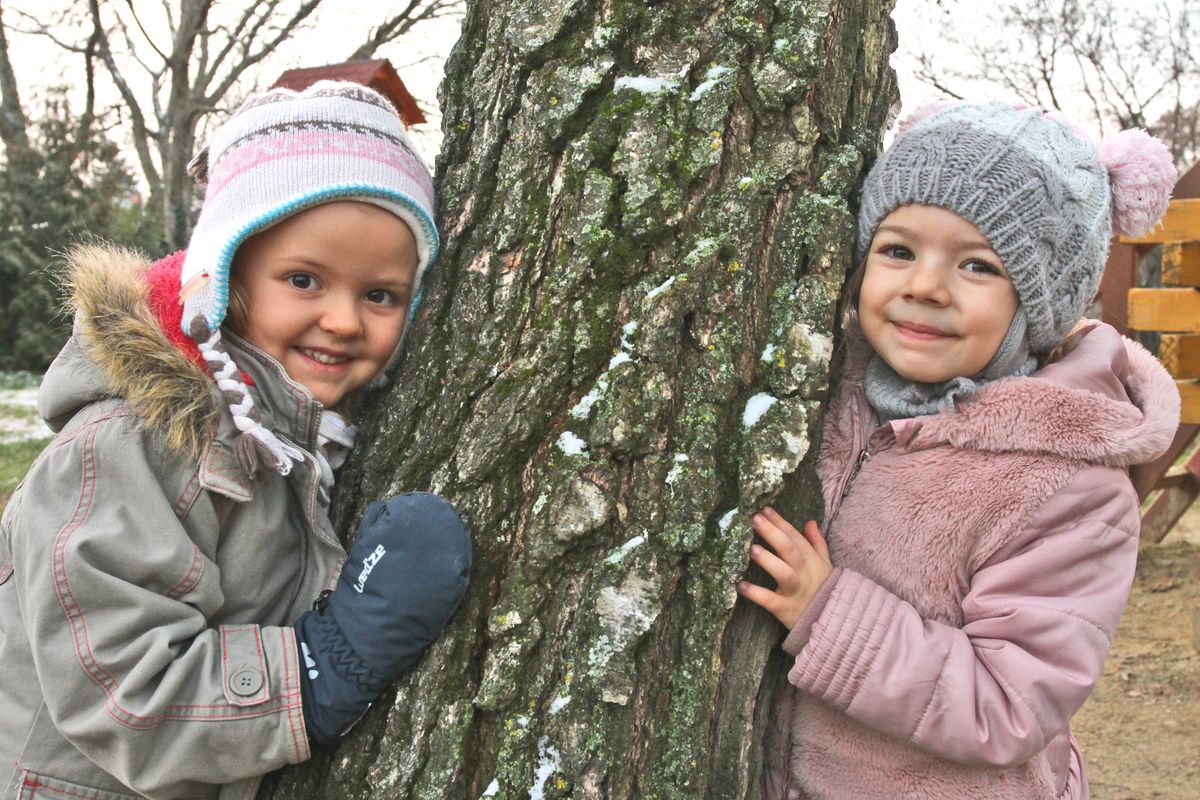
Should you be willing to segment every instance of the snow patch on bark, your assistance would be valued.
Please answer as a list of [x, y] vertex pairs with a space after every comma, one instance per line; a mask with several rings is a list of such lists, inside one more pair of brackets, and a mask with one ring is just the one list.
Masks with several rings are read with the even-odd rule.
[[831, 357], [833, 344], [830, 336], [814, 331], [807, 325], [799, 322], [796, 327], [801, 335], [808, 345], [811, 356], [826, 364]]
[[706, 80], [696, 86], [689, 99], [694, 102], [700, 98], [716, 84], [721, 76], [729, 71], [729, 68], [721, 65], [716, 65], [708, 69], [706, 76]]
[[677, 84], [676, 79], [668, 79], [645, 76], [620, 76], [614, 83], [614, 91], [619, 91], [623, 89], [629, 89], [645, 94], [653, 94], [667, 90], [674, 89]]
[[628, 554], [632, 550], [644, 543], [645, 539], [644, 535], [638, 535], [627, 541], [606, 558], [604, 563], [609, 564], [616, 564], [623, 560]]
[[575, 406], [570, 411], [571, 416], [577, 419], [583, 420], [588, 417], [594, 404], [598, 401], [602, 393], [608, 389], [608, 380], [602, 377], [591, 390], [581, 398]]
[[771, 395], [766, 393], [758, 393], [751, 397], [746, 404], [743, 415], [743, 425], [744, 429], [749, 429], [753, 427], [770, 408], [778, 402], [778, 399]]
[[608, 367], [610, 370], [624, 363], [630, 362], [632, 359], [629, 353], [623, 350], [612, 357], [609, 363]]
[[653, 299], [665, 291], [675, 282], [676, 278], [675, 276], [671, 276], [663, 283], [646, 293], [646, 299]]
[[548, 737], [544, 736], [538, 740], [539, 760], [535, 774], [534, 781], [529, 793], [530, 800], [544, 800], [546, 783], [553, 774], [560, 769], [560, 755], [557, 749], [548, 745]]
[[587, 446], [586, 442], [571, 431], [564, 431], [560, 436], [557, 443], [558, 447], [567, 455], [587, 455]]

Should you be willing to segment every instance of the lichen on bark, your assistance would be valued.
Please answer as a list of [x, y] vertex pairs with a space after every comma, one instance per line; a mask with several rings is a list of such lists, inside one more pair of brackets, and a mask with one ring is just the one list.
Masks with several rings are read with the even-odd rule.
[[389, 797], [751, 798], [760, 795], [761, 736], [782, 674], [778, 622], [737, 600], [734, 586], [746, 571], [751, 514], [767, 500], [798, 519], [821, 514], [812, 466], [837, 332], [838, 295], [850, 262], [855, 187], [875, 154], [895, 88], [885, 60], [894, 42], [887, 0], [699, 1], [476, 0], [469, 6], [441, 93], [445, 139], [436, 174], [444, 244], [393, 384], [365, 402], [364, 446], [339, 478], [338, 519], [349, 532], [365, 500], [415, 488], [439, 491], [455, 504], [474, 533], [475, 561], [469, 594], [443, 637], [335, 752], [286, 773], [264, 793], [278, 798]]

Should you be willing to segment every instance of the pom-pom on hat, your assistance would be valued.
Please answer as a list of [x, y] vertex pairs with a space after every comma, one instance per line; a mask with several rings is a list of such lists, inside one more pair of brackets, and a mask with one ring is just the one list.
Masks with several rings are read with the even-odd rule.
[[861, 262], [881, 221], [899, 206], [916, 203], [943, 207], [973, 222], [1004, 262], [1027, 316], [1029, 345], [1034, 352], [1046, 352], [1058, 344], [1079, 318], [1098, 290], [1112, 232], [1136, 236], [1153, 228], [1164, 213], [1176, 176], [1167, 147], [1141, 130], [1123, 131], [1097, 145], [1059, 115], [1000, 103], [981, 104], [945, 104], [919, 109], [901, 125], [896, 139], [871, 170], [864, 185], [857, 226], [856, 257]]
[[257, 409], [220, 339], [220, 327], [228, 311], [230, 273], [235, 252], [248, 238], [294, 214], [322, 203], [349, 200], [371, 203], [388, 210], [408, 224], [416, 241], [418, 254], [413, 309], [419, 301], [422, 275], [438, 256], [439, 239], [434, 220], [434, 198], [431, 177], [392, 104], [376, 92], [356, 83], [321, 81], [300, 92], [279, 88], [252, 96], [221, 127], [193, 164], [207, 179], [205, 199], [184, 260], [181, 277], [182, 330], [195, 341], [228, 402], [241, 435], [237, 444], [239, 459], [252, 473], [260, 461], [284, 476], [302, 455], [261, 425]]

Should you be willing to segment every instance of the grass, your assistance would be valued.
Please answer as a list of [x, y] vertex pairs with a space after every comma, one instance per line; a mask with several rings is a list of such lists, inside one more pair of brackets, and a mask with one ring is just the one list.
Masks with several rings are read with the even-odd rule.
[[0, 432], [4, 431], [5, 421], [12, 420], [26, 426], [36, 423], [39, 417], [36, 408], [31, 406], [9, 403], [0, 398]]
[[16, 371], [14, 372], [0, 372], [0, 390], [12, 390], [35, 389], [40, 385], [40, 376], [28, 371]]
[[[0, 372], [0, 510], [2, 510], [34, 460], [50, 440], [49, 432], [39, 424], [37, 411], [29, 402], [15, 400], [20, 395], [28, 396], [28, 392], [37, 388], [40, 382], [40, 376], [27, 372]], [[34, 438], [27, 438], [32, 431]]]
[[0, 444], [0, 512], [6, 506], [9, 499], [37, 456], [51, 439], [47, 438], [30, 439]]

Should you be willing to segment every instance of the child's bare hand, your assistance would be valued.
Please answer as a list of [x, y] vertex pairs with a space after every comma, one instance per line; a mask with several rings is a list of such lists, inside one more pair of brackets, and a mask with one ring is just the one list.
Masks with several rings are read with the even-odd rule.
[[804, 611], [832, 571], [832, 566], [827, 545], [814, 521], [807, 521], [803, 533], [797, 530], [769, 506], [752, 518], [752, 528], [770, 548], [755, 544], [751, 546], [750, 555], [752, 561], [762, 567], [778, 583], [775, 591], [744, 581], [738, 583], [738, 591], [742, 596], [767, 610], [789, 629], [795, 626]]

